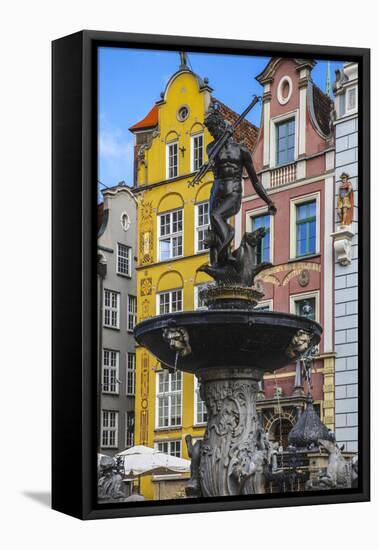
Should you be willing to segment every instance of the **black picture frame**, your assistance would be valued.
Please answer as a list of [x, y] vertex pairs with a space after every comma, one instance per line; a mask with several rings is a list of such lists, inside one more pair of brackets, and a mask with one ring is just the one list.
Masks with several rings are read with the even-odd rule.
[[[52, 45], [52, 84], [53, 106], [52, 146], [53, 166], [52, 170], [53, 190], [52, 204], [53, 216], [53, 284], [52, 375], [52, 506], [55, 510], [83, 519], [90, 519], [169, 514], [366, 501], [370, 499], [370, 245], [370, 49], [308, 45], [93, 31], [87, 30], [54, 41]], [[308, 57], [335, 60], [354, 60], [359, 66], [359, 173], [360, 186], [359, 215], [360, 224], [359, 241], [359, 439], [360, 483], [357, 489], [296, 494], [210, 499], [187, 499], [179, 501], [153, 501], [100, 505], [96, 503], [96, 395], [97, 391], [96, 366], [96, 251], [97, 133], [97, 50], [98, 46], [107, 46], [259, 55]]]

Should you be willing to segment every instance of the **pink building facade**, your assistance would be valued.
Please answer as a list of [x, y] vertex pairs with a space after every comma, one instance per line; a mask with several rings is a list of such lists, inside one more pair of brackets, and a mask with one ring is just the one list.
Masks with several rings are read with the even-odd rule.
[[[242, 234], [263, 225], [269, 231], [257, 253], [262, 261], [270, 261], [274, 266], [262, 273], [257, 282], [266, 294], [259, 307], [307, 316], [321, 323], [324, 330], [322, 340], [319, 346], [312, 379], [314, 403], [324, 423], [331, 429], [335, 429], [334, 390], [334, 367], [335, 363], [334, 342], [333, 281], [334, 275], [332, 234], [334, 225], [334, 139], [331, 115], [334, 106], [332, 100], [313, 83], [311, 74], [315, 64], [313, 60], [273, 58], [257, 78], [262, 87], [263, 100], [260, 130], [253, 155], [254, 166], [278, 211], [276, 216], [268, 216], [266, 204], [255, 194], [249, 179], [244, 179], [244, 195], [240, 223]], [[305, 398], [308, 388], [301, 375], [300, 365], [290, 364], [276, 374], [265, 376], [259, 407], [263, 424], [270, 437], [278, 439], [279, 425], [285, 447], [287, 435], [305, 405]]]

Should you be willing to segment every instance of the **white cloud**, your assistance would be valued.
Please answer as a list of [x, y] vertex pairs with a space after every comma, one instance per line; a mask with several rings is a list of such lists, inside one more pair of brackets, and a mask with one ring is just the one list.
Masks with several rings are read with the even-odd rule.
[[99, 154], [103, 158], [111, 160], [122, 159], [125, 161], [132, 161], [133, 157], [133, 138], [129, 139], [125, 137], [120, 129], [105, 129], [100, 131], [98, 142]]

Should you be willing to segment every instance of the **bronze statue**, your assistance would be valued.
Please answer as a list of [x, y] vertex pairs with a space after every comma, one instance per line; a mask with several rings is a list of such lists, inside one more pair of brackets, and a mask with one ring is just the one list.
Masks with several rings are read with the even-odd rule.
[[255, 251], [257, 246], [265, 234], [265, 228], [259, 228], [253, 232], [246, 232], [242, 238], [240, 246], [235, 250], [231, 254], [232, 261], [227, 262], [221, 265], [218, 262], [212, 265], [204, 264], [197, 270], [205, 272], [220, 283], [225, 284], [241, 284], [249, 287], [253, 285], [254, 277], [261, 271], [273, 265], [268, 262], [256, 263], [256, 256]]
[[[217, 104], [212, 104], [207, 113], [204, 121], [205, 125], [214, 139], [207, 147], [208, 161], [200, 170], [190, 185], [197, 184], [210, 168], [214, 175], [214, 181], [211, 192], [210, 203], [210, 213], [211, 227], [207, 239], [210, 250], [210, 264], [216, 270], [215, 274], [209, 273], [217, 282], [221, 282], [217, 272], [221, 267], [221, 272], [225, 279], [223, 268], [238, 262], [238, 258], [231, 251], [230, 247], [235, 234], [233, 226], [227, 220], [236, 215], [241, 208], [243, 187], [242, 182], [242, 174], [245, 169], [257, 194], [268, 206], [268, 212], [273, 216], [276, 212], [276, 208], [260, 182], [254, 168], [250, 152], [245, 145], [236, 141], [233, 136], [236, 127], [251, 109], [260, 99], [256, 97], [233, 125], [224, 119]], [[245, 282], [235, 280], [234, 283], [246, 284]], [[261, 232], [259, 242], [265, 233]]]
[[98, 500], [102, 501], [106, 500], [111, 501], [121, 501], [125, 498], [125, 494], [121, 474], [114, 458], [107, 456], [102, 456], [99, 464], [98, 495]]
[[353, 217], [354, 201], [354, 197], [353, 188], [349, 178], [348, 174], [342, 172], [341, 176], [341, 183], [339, 189], [338, 196], [337, 211], [338, 215], [341, 225], [351, 225]]
[[325, 449], [329, 456], [326, 472], [320, 471], [318, 479], [313, 481], [309, 480], [306, 485], [305, 489], [308, 490], [331, 489], [337, 488], [338, 489], [351, 488], [353, 481], [355, 482], [357, 478], [357, 468], [355, 459], [352, 463], [348, 463], [343, 456], [344, 444], [340, 448], [336, 442], [337, 441], [319, 440], [320, 445], [322, 449]]
[[186, 495], [194, 497], [201, 496], [200, 471], [199, 473], [201, 450], [201, 441], [199, 440], [194, 443], [191, 435], [187, 434], [185, 438], [186, 443], [189, 457], [191, 458], [191, 464], [190, 469], [191, 473], [191, 477], [186, 487]]

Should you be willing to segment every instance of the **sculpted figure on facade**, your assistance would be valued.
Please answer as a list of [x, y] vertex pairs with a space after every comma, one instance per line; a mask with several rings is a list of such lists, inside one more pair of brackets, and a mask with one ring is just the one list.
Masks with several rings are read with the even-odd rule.
[[346, 226], [351, 225], [353, 217], [354, 202], [354, 198], [353, 187], [349, 179], [348, 174], [344, 173], [340, 175], [341, 179], [341, 183], [339, 187], [337, 209], [337, 211], [340, 222], [341, 225]]

